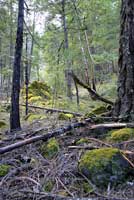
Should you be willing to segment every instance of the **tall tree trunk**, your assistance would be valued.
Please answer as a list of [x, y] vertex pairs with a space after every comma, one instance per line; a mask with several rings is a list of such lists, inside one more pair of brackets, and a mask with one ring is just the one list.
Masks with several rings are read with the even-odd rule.
[[[66, 0], [62, 0], [62, 17], [63, 21], [64, 37], [64, 48], [66, 51], [68, 55], [69, 52], [69, 48], [68, 33], [66, 18], [66, 14], [65, 9]], [[72, 92], [71, 87], [72, 89], [71, 84], [72, 80], [71, 71], [71, 63], [67, 55], [66, 62], [66, 67], [67, 69], [65, 71], [65, 75], [67, 83], [67, 95], [71, 100], [72, 98]]]
[[128, 119], [134, 119], [134, 1], [132, 0], [122, 0], [121, 13], [121, 22], [120, 39], [119, 58], [118, 62], [119, 68], [118, 88], [118, 98], [115, 104], [114, 111], [114, 115], [119, 116], [128, 117]]
[[10, 129], [11, 131], [21, 129], [20, 120], [19, 103], [20, 85], [20, 74], [21, 58], [22, 54], [23, 40], [23, 29], [24, 11], [24, 0], [19, 0], [18, 3], [18, 8], [19, 6], [18, 13], [18, 17], [17, 32], [16, 39], [15, 56], [14, 60], [13, 77], [12, 88], [11, 101], [11, 105], [10, 122]]

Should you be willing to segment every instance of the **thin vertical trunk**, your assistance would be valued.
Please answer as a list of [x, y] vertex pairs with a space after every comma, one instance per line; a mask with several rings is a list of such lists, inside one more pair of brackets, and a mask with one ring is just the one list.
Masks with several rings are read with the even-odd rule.
[[34, 41], [35, 27], [35, 14], [36, 14], [34, 10], [33, 26], [32, 29], [31, 45], [30, 52], [30, 60], [29, 65], [28, 78], [30, 82], [31, 72], [32, 64], [32, 60], [34, 45]]
[[23, 40], [23, 30], [24, 12], [24, 0], [19, 0], [18, 3], [18, 19], [17, 30], [16, 41], [15, 54], [14, 59], [13, 76], [12, 89], [11, 100], [11, 104], [10, 121], [10, 131], [17, 130], [21, 129], [20, 120], [19, 103], [20, 85], [20, 74], [21, 58], [22, 54]]
[[79, 93], [78, 86], [75, 80], [74, 81], [76, 92], [77, 104], [78, 107], [80, 102]]
[[[13, 64], [13, 4], [12, 0], [10, 0], [10, 11], [9, 9], [10, 15], [10, 47], [9, 52], [10, 50], [9, 54], [10, 54], [9, 64], [9, 68], [12, 72]], [[8, 79], [8, 87], [7, 94], [7, 98], [8, 100], [11, 92], [11, 81], [12, 83], [11, 76], [12, 76], [9, 72]]]
[[[69, 49], [69, 45], [68, 36], [68, 32], [66, 20], [66, 15], [65, 8], [66, 0], [62, 0], [62, 17], [63, 21], [64, 37], [64, 48], [66, 51], [68, 55]], [[71, 63], [68, 57], [67, 56], [66, 63], [66, 67], [67, 69], [65, 71], [65, 75], [67, 82], [67, 95], [71, 100], [72, 98], [72, 88], [71, 84], [72, 80], [71, 71]]]
[[28, 92], [29, 78], [27, 77], [29, 77], [28, 73], [29, 69], [28, 54], [28, 36], [26, 33], [26, 57], [25, 72], [25, 79], [26, 93], [26, 105], [25, 110], [26, 108], [25, 113], [27, 116], [28, 114]]
[[93, 63], [95, 63], [90, 50], [89, 42], [87, 34], [87, 33], [86, 29], [84, 32], [87, 45], [88, 52], [90, 60], [91, 70], [91, 74], [92, 84], [92, 88], [96, 91], [95, 79], [94, 72], [95, 64]]
[[2, 86], [3, 88], [2, 83], [3, 83], [2, 78], [2, 40], [0, 36], [0, 95], [1, 99], [3, 95], [2, 92]]
[[88, 61], [86, 57], [86, 53], [84, 48], [82, 44], [81, 35], [80, 31], [79, 34], [78, 38], [80, 42], [81, 50], [81, 51], [83, 55], [83, 60], [85, 67], [85, 74], [86, 82], [89, 86], [90, 85], [89, 74], [88, 70], [89, 68]]

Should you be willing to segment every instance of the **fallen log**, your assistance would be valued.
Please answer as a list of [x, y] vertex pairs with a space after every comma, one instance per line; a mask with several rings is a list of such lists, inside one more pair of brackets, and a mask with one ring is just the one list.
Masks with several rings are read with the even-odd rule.
[[108, 104], [112, 105], [115, 104], [111, 101], [105, 98], [98, 94], [95, 90], [91, 89], [92, 88], [88, 85], [84, 83], [73, 73], [72, 72], [72, 76], [76, 83], [83, 87], [83, 88], [87, 89], [92, 98], [96, 100], [99, 100]]
[[15, 149], [23, 146], [26, 145], [36, 142], [40, 140], [46, 141], [51, 138], [54, 137], [61, 135], [65, 133], [74, 129], [75, 128], [83, 127], [87, 125], [88, 122], [91, 122], [91, 119], [87, 119], [86, 121], [82, 122], [73, 123], [69, 125], [47, 133], [47, 134], [35, 136], [36, 137], [32, 137], [19, 142], [17, 142], [13, 144], [0, 148], [0, 154], [3, 154], [7, 152], [11, 151]]
[[[75, 116], [84, 116], [80, 113], [78, 113], [65, 110], [53, 108], [39, 107], [41, 106], [28, 105], [29, 108], [39, 109], [42, 110], [46, 110], [47, 112], [51, 112], [51, 113], [55, 112], [67, 114], [71, 114]], [[20, 104], [22, 106], [26, 106], [24, 104]]]
[[[48, 134], [40, 135], [23, 140], [24, 141], [17, 142], [13, 144], [0, 148], [0, 154], [3, 154], [7, 152], [11, 151], [15, 149], [23, 146], [26, 145], [36, 142], [41, 140], [46, 141], [51, 138], [54, 137], [59, 136], [66, 133], [67, 132], [72, 130], [76, 128], [88, 126], [90, 121], [91, 124], [92, 120], [90, 117], [82, 122], [73, 123], [69, 125], [47, 133]], [[104, 128], [108, 129], [115, 128], [121, 128], [130, 127], [134, 127], [134, 124], [120, 123], [111, 123], [107, 124], [102, 124], [94, 125], [90, 125], [89, 129], [91, 130], [101, 128], [99, 129]]]

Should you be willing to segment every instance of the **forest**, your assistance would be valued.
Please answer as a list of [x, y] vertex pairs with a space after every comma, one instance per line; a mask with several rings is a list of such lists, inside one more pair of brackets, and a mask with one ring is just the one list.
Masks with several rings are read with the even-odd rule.
[[134, 103], [134, 0], [128, 0], [7, 0], [0, 0], [0, 123], [0, 200], [134, 200]]

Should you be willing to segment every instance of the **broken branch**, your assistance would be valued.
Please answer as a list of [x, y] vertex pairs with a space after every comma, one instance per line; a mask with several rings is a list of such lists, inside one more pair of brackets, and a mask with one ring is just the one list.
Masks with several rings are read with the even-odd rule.
[[73, 73], [72, 72], [72, 76], [75, 81], [76, 82], [81, 86], [86, 89], [87, 89], [91, 96], [93, 98], [97, 100], [99, 100], [108, 104], [112, 105], [115, 104], [111, 101], [107, 99], [106, 99], [98, 94], [95, 90], [91, 89], [90, 86], [84, 83]]

